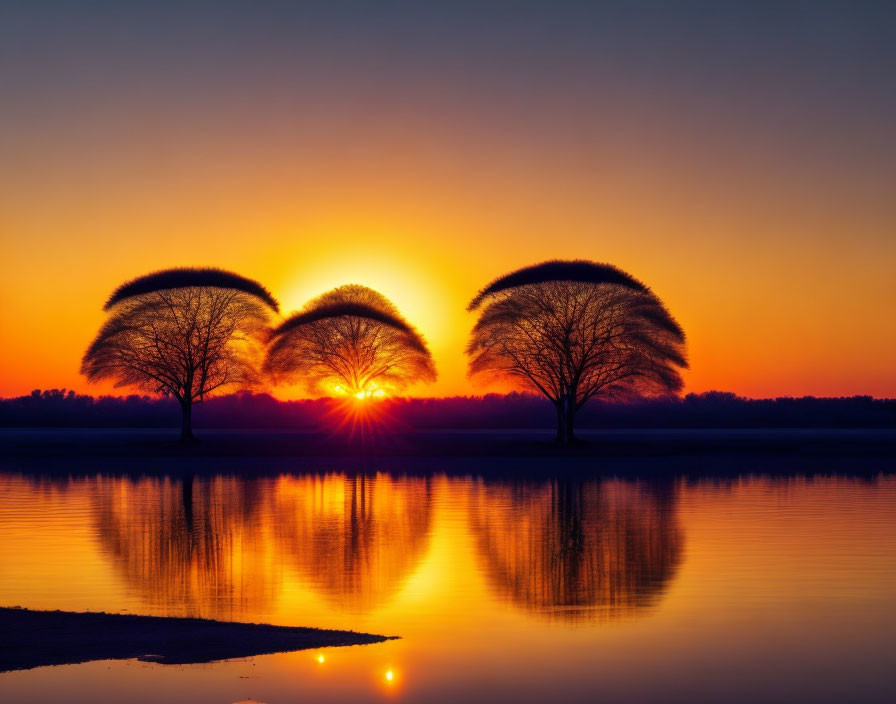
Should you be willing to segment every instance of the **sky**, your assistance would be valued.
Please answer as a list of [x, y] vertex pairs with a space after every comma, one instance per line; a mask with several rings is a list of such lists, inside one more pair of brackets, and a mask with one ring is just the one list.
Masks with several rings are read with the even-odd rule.
[[[615, 264], [651, 286], [682, 325], [690, 343], [686, 391], [724, 390], [752, 396], [896, 394], [896, 7], [891, 3], [409, 3], [337, 2], [321, 3], [101, 3], [0, 2], [0, 397], [51, 387], [106, 394], [111, 386], [90, 386], [78, 373], [81, 355], [104, 320], [101, 304], [121, 282], [151, 271], [174, 266], [215, 266], [239, 272], [268, 286], [288, 313], [329, 288], [346, 283], [368, 284], [390, 298], [428, 340], [440, 374], [436, 384], [411, 388], [413, 396], [483, 393], [467, 380], [464, 347], [475, 317], [464, 309], [478, 289], [507, 271], [548, 259], [587, 259]], [[282, 398], [301, 395], [298, 388], [276, 390]]]

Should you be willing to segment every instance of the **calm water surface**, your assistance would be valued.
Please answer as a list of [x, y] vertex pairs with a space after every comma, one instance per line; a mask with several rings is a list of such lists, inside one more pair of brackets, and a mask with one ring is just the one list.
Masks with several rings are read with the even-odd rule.
[[896, 476], [768, 478], [761, 474], [721, 479], [642, 481], [600, 478], [538, 480], [344, 473], [286, 474], [272, 478], [117, 476], [97, 470], [64, 478], [0, 472], [0, 604], [38, 608], [178, 615], [360, 630], [403, 637], [378, 645], [281, 654], [205, 665], [167, 666], [131, 661], [107, 661], [0, 674], [0, 700], [12, 702], [266, 702], [394, 700], [412, 702], [598, 702], [888, 702], [896, 700]]

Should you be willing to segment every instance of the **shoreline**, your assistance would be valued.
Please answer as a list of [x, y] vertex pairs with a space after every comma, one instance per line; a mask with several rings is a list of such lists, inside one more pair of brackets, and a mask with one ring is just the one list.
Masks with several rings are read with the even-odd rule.
[[737, 474], [852, 474], [864, 476], [893, 473], [896, 454], [896, 430], [806, 430], [798, 429], [581, 431], [584, 442], [568, 449], [555, 446], [552, 431], [459, 431], [403, 432], [360, 439], [321, 433], [274, 431], [199, 430], [199, 442], [184, 446], [178, 442], [175, 429], [11, 429], [0, 430], [0, 472], [39, 476], [86, 476], [100, 474], [179, 476], [223, 474], [252, 477], [329, 472], [431, 476], [435, 474], [524, 478], [611, 476], [667, 478], [673, 476], [731, 476]]
[[577, 431], [577, 444], [565, 447], [554, 444], [554, 431], [546, 429], [464, 430], [452, 429], [354, 433], [340, 433], [320, 431], [203, 429], [196, 431], [197, 441], [187, 444], [180, 443], [175, 428], [18, 428], [4, 427], [0, 429], [0, 452], [2, 457], [228, 457], [333, 457], [356, 456], [398, 457], [532, 457], [597, 457], [758, 452], [789, 452], [797, 454], [867, 454], [896, 455], [896, 429], [739, 428], [723, 429], [622, 429]]
[[308, 649], [380, 643], [397, 637], [344, 631], [220, 621], [196, 618], [145, 616], [96, 612], [41, 611], [17, 607], [0, 607], [0, 631], [11, 636], [0, 641], [0, 673], [46, 666], [75, 664], [98, 660], [137, 659], [164, 664], [190, 664]]

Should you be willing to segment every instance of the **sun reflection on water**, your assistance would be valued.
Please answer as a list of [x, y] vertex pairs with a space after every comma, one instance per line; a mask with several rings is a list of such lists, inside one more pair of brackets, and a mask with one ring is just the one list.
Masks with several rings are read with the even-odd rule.
[[[811, 659], [837, 648], [844, 658], [859, 651], [882, 674], [887, 651], [876, 646], [892, 631], [896, 485], [892, 478], [751, 478], [714, 482], [556, 478], [543, 480], [336, 472], [296, 473], [275, 476], [118, 476], [100, 473], [63, 478], [0, 474], [0, 566], [0, 602], [38, 608], [204, 616], [233, 620], [344, 629], [401, 636], [398, 640], [356, 648], [303, 651], [184, 670], [113, 665], [117, 685], [105, 674], [101, 685], [124, 702], [137, 676], [181, 686], [190, 677], [191, 691], [203, 692], [213, 674], [238, 673], [240, 688], [230, 699], [280, 700], [288, 690], [295, 700], [361, 701], [394, 698], [422, 701], [449, 685], [458, 671], [488, 701], [499, 700], [491, 686], [500, 678], [509, 700], [548, 701], [558, 681], [579, 683], [590, 694], [609, 676], [618, 686], [643, 681], [644, 662], [707, 662], [739, 667], [717, 644], [739, 627], [738, 653], [763, 658], [793, 646], [795, 621], [807, 625], [800, 647]], [[821, 692], [802, 682], [808, 696]], [[595, 652], [608, 667], [595, 667]]]

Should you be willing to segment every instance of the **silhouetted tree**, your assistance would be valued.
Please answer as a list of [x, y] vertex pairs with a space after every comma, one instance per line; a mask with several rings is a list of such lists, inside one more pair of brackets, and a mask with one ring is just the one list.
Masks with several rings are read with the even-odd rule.
[[122, 285], [111, 296], [103, 308], [111, 314], [82, 358], [81, 372], [91, 381], [113, 378], [117, 387], [130, 386], [174, 397], [182, 408], [182, 440], [192, 439], [192, 404], [221, 389], [251, 384], [254, 380], [270, 311], [279, 309], [276, 300], [260, 284], [235, 274], [215, 269], [174, 269], [149, 274]]
[[434, 382], [436, 374], [430, 353], [423, 338], [399, 313], [393, 304], [376, 291], [359, 285], [347, 285], [335, 289], [316, 298], [274, 330], [265, 365], [265, 371], [277, 379], [302, 379], [310, 393], [317, 395], [330, 395], [334, 392], [366, 397], [378, 392], [387, 393], [400, 392], [415, 382]]
[[484, 305], [467, 348], [470, 359], [469, 374], [496, 377], [526, 389], [537, 390], [549, 398], [556, 408], [558, 428], [557, 441], [566, 444], [574, 441], [574, 416], [591, 397], [616, 398], [671, 394], [683, 388], [679, 370], [686, 366], [684, 333], [659, 300], [645, 285], [613, 266], [582, 261], [552, 261], [524, 268], [498, 279], [479, 292], [467, 308], [472, 311]]

